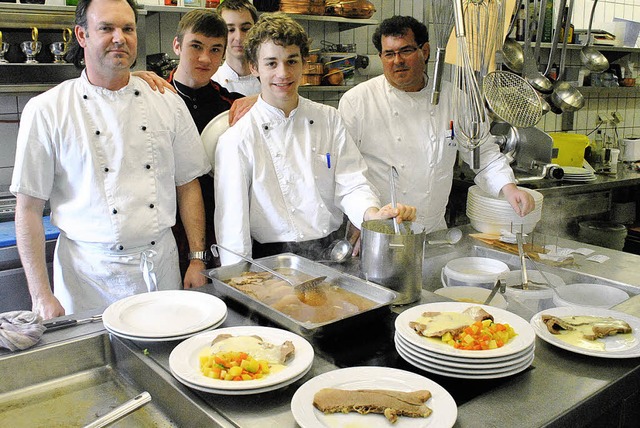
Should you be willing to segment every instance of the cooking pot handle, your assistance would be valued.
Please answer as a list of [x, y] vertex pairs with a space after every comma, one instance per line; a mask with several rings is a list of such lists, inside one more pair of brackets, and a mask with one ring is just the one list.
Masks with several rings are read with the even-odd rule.
[[441, 281], [443, 285], [443, 287], [447, 287], [447, 283], [445, 281], [444, 272], [444, 268], [442, 268], [441, 271]]
[[390, 243], [389, 246], [391, 248], [404, 248], [404, 244], [402, 244]]

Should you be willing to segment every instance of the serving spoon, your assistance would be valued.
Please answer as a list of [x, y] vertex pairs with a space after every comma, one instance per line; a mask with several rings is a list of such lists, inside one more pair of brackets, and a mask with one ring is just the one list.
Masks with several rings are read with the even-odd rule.
[[217, 244], [211, 244], [211, 250], [214, 256], [218, 256], [217, 248], [219, 248], [237, 256], [250, 263], [284, 281], [293, 287], [295, 291], [304, 293], [316, 289], [318, 285], [326, 279], [326, 276], [315, 277], [296, 284], [285, 276], [249, 257], [240, 254], [234, 251]]

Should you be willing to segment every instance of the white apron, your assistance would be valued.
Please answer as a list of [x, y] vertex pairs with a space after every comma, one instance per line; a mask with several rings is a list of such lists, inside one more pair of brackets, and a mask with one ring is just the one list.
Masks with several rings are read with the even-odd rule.
[[173, 235], [169, 229], [153, 246], [140, 247], [122, 251], [107, 245], [74, 241], [68, 239], [62, 232], [57, 241], [54, 258], [54, 293], [68, 314], [77, 313], [105, 306], [123, 298], [140, 293], [159, 290], [170, 290], [181, 289], [182, 285], [178, 264], [178, 253]]

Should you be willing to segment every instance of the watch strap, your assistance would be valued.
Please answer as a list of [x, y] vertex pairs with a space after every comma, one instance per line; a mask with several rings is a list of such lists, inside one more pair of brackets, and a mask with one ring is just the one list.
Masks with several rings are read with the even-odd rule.
[[197, 260], [202, 260], [203, 262], [207, 262], [208, 260], [208, 255], [206, 251], [197, 251], [193, 252], [189, 252], [188, 256], [188, 260], [199, 259]]

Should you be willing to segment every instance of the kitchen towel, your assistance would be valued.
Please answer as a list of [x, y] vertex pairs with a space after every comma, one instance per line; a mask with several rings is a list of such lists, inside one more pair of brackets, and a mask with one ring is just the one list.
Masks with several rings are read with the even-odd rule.
[[9, 311], [11, 312], [0, 313], [0, 347], [6, 348], [13, 351], [26, 349], [36, 344], [40, 339], [46, 329], [43, 324], [40, 316], [33, 312], [29, 311]]

